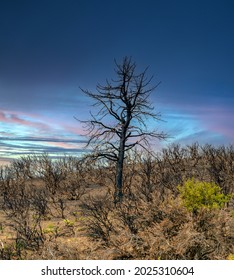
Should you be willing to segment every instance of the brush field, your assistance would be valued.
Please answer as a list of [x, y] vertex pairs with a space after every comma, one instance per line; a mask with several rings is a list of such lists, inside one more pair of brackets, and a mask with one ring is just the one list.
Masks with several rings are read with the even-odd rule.
[[[232, 146], [216, 148], [210, 145], [202, 146], [195, 144], [190, 146], [182, 147], [175, 145], [168, 147], [153, 157], [150, 153], [136, 151], [128, 155], [125, 161], [124, 176], [124, 198], [122, 203], [115, 205], [113, 201], [115, 181], [115, 167], [113, 162], [106, 162], [94, 161], [88, 158], [80, 158], [65, 156], [53, 161], [48, 155], [23, 157], [0, 169], [0, 259], [42, 259], [46, 260], [93, 259], [158, 259], [173, 260], [178, 259], [185, 260], [234, 259], [234, 150]], [[206, 182], [215, 183], [229, 199], [222, 207], [200, 207], [196, 212], [186, 208], [178, 186], [183, 184], [191, 178], [199, 182]]]

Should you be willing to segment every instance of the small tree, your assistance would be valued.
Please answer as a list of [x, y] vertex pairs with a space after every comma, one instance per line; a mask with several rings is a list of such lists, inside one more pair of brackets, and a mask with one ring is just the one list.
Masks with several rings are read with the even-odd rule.
[[115, 72], [117, 77], [116, 80], [109, 81], [107, 80], [105, 86], [98, 84], [96, 88], [97, 92], [94, 93], [87, 90], [81, 89], [87, 96], [95, 100], [94, 106], [99, 108], [97, 115], [90, 112], [91, 120], [86, 121], [82, 121], [86, 130], [86, 136], [90, 136], [87, 146], [93, 145], [94, 155], [95, 158], [104, 158], [116, 162], [115, 203], [122, 201], [123, 193], [123, 172], [125, 153], [133, 148], [137, 145], [145, 149], [149, 148], [149, 138], [165, 139], [166, 135], [162, 132], [158, 132], [155, 130], [149, 131], [147, 128], [146, 119], [151, 118], [157, 121], [161, 120], [160, 114], [153, 112], [154, 108], [150, 103], [149, 98], [150, 94], [157, 86], [150, 87], [151, 79], [146, 77], [147, 67], [141, 74], [136, 74], [136, 64], [132, 62], [131, 58], [125, 57], [120, 65], [115, 61], [116, 67]]

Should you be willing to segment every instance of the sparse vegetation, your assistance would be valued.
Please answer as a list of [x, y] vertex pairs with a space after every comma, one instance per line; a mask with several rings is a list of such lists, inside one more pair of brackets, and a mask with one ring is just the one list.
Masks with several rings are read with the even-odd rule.
[[124, 196], [121, 204], [117, 207], [114, 202], [116, 170], [112, 162], [102, 162], [87, 158], [66, 157], [56, 160], [51, 160], [48, 155], [34, 156], [18, 159], [10, 165], [1, 167], [0, 174], [0, 259], [233, 259], [234, 249], [234, 217], [233, 213], [234, 173], [234, 151], [232, 146], [226, 147], [215, 147], [208, 145], [202, 146], [195, 144], [190, 146], [182, 147], [174, 145], [164, 149], [158, 154], [136, 151], [126, 154], [126, 163], [124, 168], [123, 185]]

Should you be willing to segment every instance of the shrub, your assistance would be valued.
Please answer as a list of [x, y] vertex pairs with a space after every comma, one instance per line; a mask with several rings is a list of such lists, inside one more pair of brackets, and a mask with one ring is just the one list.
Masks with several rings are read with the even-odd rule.
[[96, 240], [101, 240], [107, 243], [110, 241], [110, 237], [111, 233], [114, 229], [111, 217], [113, 210], [113, 204], [109, 195], [110, 194], [102, 194], [94, 196], [89, 196], [82, 202], [81, 207], [82, 213], [85, 218], [83, 224], [86, 226], [88, 234], [90, 237]]
[[200, 209], [205, 208], [212, 209], [221, 208], [230, 200], [231, 196], [232, 195], [225, 195], [221, 192], [221, 188], [219, 186], [212, 182], [197, 181], [193, 178], [188, 180], [181, 186], [179, 184], [178, 188], [183, 204], [188, 210], [193, 212], [195, 215]]
[[228, 254], [227, 260], [234, 260], [234, 254], [230, 254], [229, 256]]

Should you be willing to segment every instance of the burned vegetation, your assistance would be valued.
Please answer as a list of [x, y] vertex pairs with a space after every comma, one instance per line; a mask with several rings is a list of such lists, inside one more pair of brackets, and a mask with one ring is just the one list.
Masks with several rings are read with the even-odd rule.
[[13, 162], [8, 166], [0, 167], [0, 259], [228, 259], [233, 258], [234, 250], [234, 213], [233, 204], [234, 182], [234, 151], [233, 146], [221, 147], [194, 145], [183, 147], [174, 145], [164, 149], [159, 153], [154, 155], [145, 151], [132, 151], [126, 154], [123, 176], [123, 197], [121, 203], [115, 203], [115, 190], [116, 168], [112, 161], [87, 158], [64, 157], [54, 161], [47, 155], [24, 157]]

